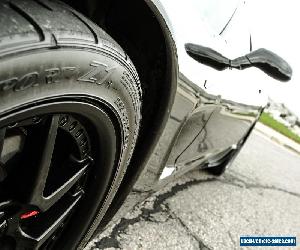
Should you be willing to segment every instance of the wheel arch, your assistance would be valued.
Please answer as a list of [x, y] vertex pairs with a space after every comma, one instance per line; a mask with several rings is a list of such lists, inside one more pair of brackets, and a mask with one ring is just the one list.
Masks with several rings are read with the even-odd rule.
[[125, 199], [145, 166], [157, 143], [168, 119], [174, 99], [177, 87], [177, 80], [178, 70], [176, 46], [171, 34], [167, 21], [163, 15], [159, 5], [157, 5], [151, 0], [132, 0], [128, 1], [118, 0], [105, 0], [101, 1], [97, 0], [62, 0], [95, 22], [119, 43], [129, 56], [133, 62], [139, 74], [143, 91], [143, 104], [142, 121], [140, 133], [136, 147], [130, 165], [121, 185], [111, 205], [110, 212], [106, 214], [104, 220], [100, 223], [104, 226], [112, 217]]

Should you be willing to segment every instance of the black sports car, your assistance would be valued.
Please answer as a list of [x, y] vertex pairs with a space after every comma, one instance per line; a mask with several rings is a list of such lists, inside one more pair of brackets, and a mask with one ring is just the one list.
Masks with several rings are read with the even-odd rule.
[[[119, 208], [126, 209], [140, 200], [125, 200], [132, 190], [140, 194], [147, 194], [177, 177], [194, 168], [204, 169], [214, 175], [221, 175], [242, 147], [265, 106], [260, 89], [251, 90], [232, 75], [248, 73], [237, 70], [219, 72], [228, 68], [242, 70], [253, 66], [281, 81], [290, 80], [292, 73], [290, 66], [276, 54], [265, 49], [252, 50], [252, 39], [249, 33], [236, 31], [235, 27], [240, 27], [244, 2], [234, 0], [226, 1], [215, 0], [210, 4], [200, 1], [202, 13], [191, 12], [188, 20], [180, 20], [180, 16], [168, 15], [158, 0], [65, 0], [61, 1], [35, 0], [1, 0], [0, 5], [0, 236], [0, 249], [82, 249], [93, 235], [98, 232], [111, 220]], [[238, 45], [233, 42], [236, 34], [240, 34]], [[223, 4], [227, 8], [215, 8], [216, 4]], [[212, 80], [218, 74], [218, 79]]]

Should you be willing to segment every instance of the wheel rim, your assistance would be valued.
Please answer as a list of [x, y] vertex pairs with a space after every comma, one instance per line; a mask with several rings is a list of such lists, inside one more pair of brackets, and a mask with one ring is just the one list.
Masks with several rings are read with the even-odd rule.
[[[102, 174], [105, 180], [100, 186], [103, 190], [98, 192], [103, 194], [113, 167], [105, 168], [108, 163], [113, 164], [116, 153], [116, 134], [115, 127], [107, 112], [95, 105], [74, 99], [70, 101], [50, 101], [36, 105], [28, 105], [20, 110], [11, 111], [0, 119], [0, 244], [3, 249], [27, 249], [50, 248], [54, 246], [68, 226], [73, 214], [82, 204], [88, 190], [89, 175]], [[94, 170], [96, 166], [104, 164], [103, 170]]]

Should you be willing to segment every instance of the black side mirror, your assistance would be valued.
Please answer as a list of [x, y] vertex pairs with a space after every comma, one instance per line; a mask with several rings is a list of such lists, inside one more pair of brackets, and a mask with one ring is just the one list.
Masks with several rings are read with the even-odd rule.
[[252, 52], [244, 56], [231, 60], [225, 57], [221, 54], [210, 48], [199, 45], [192, 44], [188, 43], [189, 44], [185, 44], [185, 48], [188, 55], [189, 55], [194, 59], [201, 63], [216, 69], [217, 70], [223, 70], [227, 68], [234, 68], [242, 70], [246, 68], [253, 67], [257, 67], [270, 76], [280, 81], [289, 81], [292, 76], [292, 69], [288, 63], [283, 59], [274, 53], [268, 50], [264, 49], [259, 49]]

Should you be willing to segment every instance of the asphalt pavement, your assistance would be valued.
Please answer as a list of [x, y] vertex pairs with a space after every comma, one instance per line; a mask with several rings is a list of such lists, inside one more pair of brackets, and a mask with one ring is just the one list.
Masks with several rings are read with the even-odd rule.
[[[298, 241], [296, 249], [300, 249], [300, 155], [275, 142], [260, 132], [254, 131], [233, 164], [223, 176], [217, 178], [198, 170], [192, 171], [153, 195], [137, 206], [116, 224], [108, 228], [88, 245], [85, 250], [108, 249], [214, 249], [239, 249], [239, 237], [245, 235], [274, 236], [296, 236]], [[271, 247], [258, 248], [254, 249], [275, 249]]]

